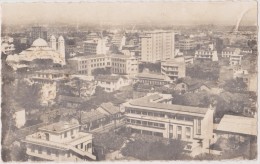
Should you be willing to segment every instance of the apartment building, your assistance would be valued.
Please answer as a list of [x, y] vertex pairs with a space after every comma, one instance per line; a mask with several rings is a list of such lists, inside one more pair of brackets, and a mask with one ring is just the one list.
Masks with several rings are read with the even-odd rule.
[[200, 49], [196, 51], [195, 54], [195, 58], [196, 60], [200, 60], [204, 61], [206, 60], [213, 61], [218, 61], [218, 57], [217, 52], [216, 50], [208, 49]]
[[93, 152], [92, 147], [92, 134], [80, 132], [79, 129], [80, 125], [76, 120], [75, 121], [65, 122], [59, 122], [51, 124], [46, 126], [40, 127], [36, 133], [27, 136], [23, 141], [26, 145], [26, 152], [32, 160], [38, 160], [57, 161], [55, 162], [62, 161], [74, 161], [72, 162], [81, 161], [96, 160], [96, 157], [91, 153]]
[[171, 139], [178, 139], [182, 141], [186, 141], [188, 143], [186, 147], [187, 150], [193, 150], [197, 149], [200, 151], [193, 151], [195, 152], [200, 153], [206, 152], [207, 148], [209, 147], [209, 143], [213, 136], [213, 115], [214, 111], [212, 107], [206, 108], [195, 107], [189, 106], [185, 106], [172, 104], [172, 96], [167, 94], [163, 94], [153, 93], [141, 98], [135, 99], [131, 101], [124, 103], [121, 107], [121, 111], [125, 112], [126, 121], [127, 127], [129, 127], [133, 133], [140, 133], [142, 134], [158, 136]]
[[184, 57], [176, 57], [178, 58], [169, 59], [171, 60], [162, 61], [161, 64], [161, 72], [162, 74], [167, 76], [171, 78], [173, 80], [177, 80], [177, 79], [185, 77], [186, 72], [185, 61]]
[[90, 55], [86, 56], [80, 56], [69, 59], [68, 58], [68, 63], [73, 71], [74, 71], [79, 74], [81, 74], [92, 75], [92, 71], [97, 68], [104, 68], [111, 67], [111, 57], [107, 55]]
[[164, 31], [153, 31], [151, 32], [146, 32], [145, 35], [140, 36], [141, 44], [141, 60], [144, 62], [154, 62], [163, 60], [170, 59], [174, 57], [175, 45], [174, 47], [175, 38], [175, 34], [174, 32]]

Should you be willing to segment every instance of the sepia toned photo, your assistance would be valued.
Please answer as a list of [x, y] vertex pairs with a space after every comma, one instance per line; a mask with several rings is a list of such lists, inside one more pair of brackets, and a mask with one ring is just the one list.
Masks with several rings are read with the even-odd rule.
[[3, 162], [37, 162], [41, 161], [64, 162], [108, 161], [193, 161], [200, 162], [204, 160], [213, 161], [256, 161], [258, 153], [257, 134], [258, 134], [257, 81], [258, 42], [257, 1], [191, 1], [158, 2], [71, 2], [53, 3], [47, 2], [1, 3], [1, 138], [1, 158]]

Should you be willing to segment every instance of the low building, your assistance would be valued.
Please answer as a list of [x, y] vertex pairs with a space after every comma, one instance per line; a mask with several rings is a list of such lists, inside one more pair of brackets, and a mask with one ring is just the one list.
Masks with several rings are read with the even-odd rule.
[[199, 153], [205, 152], [209, 146], [209, 142], [213, 136], [213, 115], [214, 111], [212, 107], [205, 108], [177, 105], [171, 103], [172, 97], [171, 95], [155, 94], [151, 94], [141, 98], [135, 99], [126, 103], [122, 104], [121, 110], [125, 112], [126, 121], [127, 127], [129, 127], [133, 133], [140, 133], [142, 134], [158, 136], [171, 139], [177, 139], [188, 142], [186, 149], [192, 151]]
[[159, 85], [159, 86], [168, 84], [172, 83], [172, 81], [168, 76], [159, 74], [145, 73], [140, 73], [136, 75], [133, 79], [133, 80], [136, 84], [137, 82], [142, 84], [155, 85]]
[[130, 85], [130, 83], [129, 78], [128, 80], [125, 76], [121, 76], [115, 75], [114, 76], [108, 75], [100, 75], [95, 78], [96, 83], [97, 81], [97, 86], [101, 86], [99, 87], [104, 88], [104, 91], [109, 92], [113, 92], [118, 90], [122, 87], [125, 86]]
[[232, 48], [228, 47], [222, 50], [222, 57], [224, 58], [228, 58], [229, 60], [229, 64], [233, 66], [236, 65], [241, 65], [243, 55], [241, 54], [241, 50], [238, 48]]
[[80, 126], [78, 122], [74, 122], [61, 122], [55, 123], [45, 126], [38, 128], [38, 132], [30, 135], [26, 136], [25, 140], [22, 141], [26, 143], [26, 154], [28, 154], [31, 160], [36, 160], [57, 161], [81, 161], [96, 160], [96, 158], [93, 154], [92, 147], [92, 134], [87, 133], [78, 131]]
[[185, 61], [184, 57], [177, 57], [179, 58], [175, 58], [164, 61], [161, 62], [161, 72], [162, 74], [167, 76], [171, 78], [172, 80], [176, 80], [180, 78], [184, 78], [186, 73]]
[[257, 136], [257, 119], [255, 118], [246, 117], [240, 116], [226, 115], [225, 114], [218, 125], [217, 123], [215, 130], [214, 130], [218, 138], [222, 137], [226, 138], [235, 137], [237, 140], [242, 141], [246, 139], [246, 138], [255, 137]]

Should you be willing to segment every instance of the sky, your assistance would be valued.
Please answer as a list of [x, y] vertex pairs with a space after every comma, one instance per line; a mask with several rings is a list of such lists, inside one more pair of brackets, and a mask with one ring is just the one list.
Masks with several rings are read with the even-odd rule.
[[241, 2], [235, 1], [233, 2], [167, 2], [161, 3], [163, 2], [123, 3], [59, 3], [8, 3], [2, 4], [2, 23], [6, 25], [31, 24], [65, 23], [74, 23], [78, 22], [80, 24], [94, 23], [125, 24], [137, 23], [148, 24], [162, 23], [174, 25], [212, 24], [217, 25], [235, 25], [241, 16], [241, 25], [257, 25], [257, 3], [254, 1], [248, 2]]

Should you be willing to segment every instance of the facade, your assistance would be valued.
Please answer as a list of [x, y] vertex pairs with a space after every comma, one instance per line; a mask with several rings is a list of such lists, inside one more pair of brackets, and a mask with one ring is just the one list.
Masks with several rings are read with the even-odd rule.
[[79, 130], [80, 125], [76, 122], [70, 122], [61, 122], [55, 123], [42, 127], [40, 127], [36, 133], [27, 136], [23, 142], [27, 143], [26, 144], [26, 152], [32, 160], [37, 159], [45, 160], [50, 161], [72, 161], [74, 162], [79, 161], [96, 160], [96, 157], [92, 153], [92, 134], [81, 132]]
[[180, 49], [180, 51], [183, 51], [194, 50], [196, 47], [197, 46], [194, 40], [192, 39], [181, 39], [183, 40], [179, 40], [176, 44], [176, 48]]
[[110, 54], [112, 55], [92, 55], [75, 57], [70, 59], [68, 59], [68, 62], [74, 71], [80, 74], [92, 75], [92, 71], [97, 68], [109, 68], [111, 69], [111, 73], [118, 74], [124, 74], [133, 75], [137, 73], [138, 73], [138, 60], [139, 59], [134, 56], [130, 56], [114, 54]]
[[141, 48], [141, 61], [146, 62], [154, 62], [169, 59], [173, 58], [175, 53], [175, 34], [174, 32], [160, 31], [155, 31], [151, 32], [148, 32], [144, 34], [146, 35], [140, 36]]
[[218, 57], [217, 52], [216, 50], [206, 49], [200, 49], [196, 51], [195, 54], [195, 59], [200, 60], [205, 60], [214, 61], [218, 61]]
[[106, 54], [108, 52], [109, 48], [106, 44], [107, 44], [107, 43], [106, 39], [97, 38], [99, 39], [88, 40], [83, 42], [83, 45], [84, 53], [88, 55], [102, 54]]
[[130, 81], [125, 77], [124, 76], [120, 76], [116, 75], [117, 76], [105, 75], [99, 75], [101, 76], [97, 76], [95, 80], [97, 82], [97, 86], [101, 86], [99, 87], [104, 88], [104, 91], [109, 92], [113, 92], [119, 90], [121, 87], [130, 85]]
[[213, 136], [213, 115], [214, 111], [212, 107], [206, 108], [195, 107], [178, 105], [171, 104], [172, 97], [171, 95], [156, 94], [151, 94], [141, 98], [133, 100], [122, 105], [121, 110], [125, 112], [126, 120], [127, 127], [131, 128], [131, 132], [157, 136], [172, 139], [177, 139], [188, 142], [186, 149], [191, 150], [200, 149], [202, 150], [198, 152], [205, 152], [208, 147], [209, 147], [209, 143]]
[[[10, 65], [15, 70], [21, 67], [29, 67], [29, 66], [32, 61], [37, 59], [42, 60], [47, 59], [52, 60], [53, 63], [62, 65], [62, 66], [66, 64], [65, 55], [66, 54], [61, 54], [62, 51], [56, 51], [52, 49], [54, 48], [49, 47], [48, 43], [43, 39], [41, 38], [39, 38], [35, 40], [31, 46], [31, 47], [23, 51], [18, 55], [8, 55], [7, 60], [6, 58], [8, 65]], [[64, 47], [61, 42], [60, 45], [60, 46]], [[25, 64], [21, 62], [25, 62], [30, 64]]]
[[111, 67], [111, 60], [110, 56], [106, 55], [89, 55], [87, 56], [80, 56], [69, 59], [68, 58], [68, 62], [72, 70], [79, 74], [92, 75], [92, 71], [97, 68], [106, 68]]
[[134, 82], [136, 83], [136, 82], [144, 84], [152, 85], [163, 86], [161, 85], [166, 85], [172, 83], [172, 81], [168, 76], [159, 74], [144, 73], [140, 73], [136, 75], [133, 79]]
[[123, 35], [114, 35], [111, 41], [112, 44], [117, 46], [119, 48], [117, 49], [121, 51], [123, 46], [127, 45], [126, 44], [126, 37]]
[[241, 54], [241, 50], [238, 48], [232, 48], [229, 47], [225, 48], [222, 52], [222, 57], [225, 58], [229, 58], [229, 64], [233, 66], [236, 65], [241, 65], [243, 55]]
[[169, 60], [163, 61], [161, 63], [161, 72], [162, 74], [167, 76], [171, 78], [172, 80], [176, 80], [180, 78], [184, 78], [186, 73], [185, 61], [184, 57], [177, 57], [179, 58], [174, 58]]
[[137, 74], [139, 69], [138, 68], [138, 58], [133, 55], [118, 55], [115, 54], [111, 55], [111, 72], [115, 74], [122, 74], [133, 75]]

